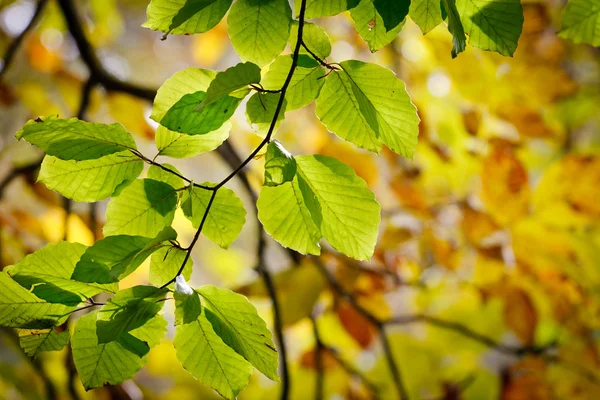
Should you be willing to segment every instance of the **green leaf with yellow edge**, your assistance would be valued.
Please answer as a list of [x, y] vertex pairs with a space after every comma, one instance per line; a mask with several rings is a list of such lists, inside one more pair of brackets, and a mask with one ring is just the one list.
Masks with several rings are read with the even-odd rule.
[[272, 380], [279, 381], [277, 373], [278, 357], [272, 338], [272, 334], [268, 329], [265, 322], [260, 318], [255, 307], [243, 296], [226, 289], [220, 289], [212, 285], [206, 285], [196, 289], [204, 300], [205, 314], [219, 337], [229, 346], [242, 356], [266, 376]]
[[600, 46], [600, 0], [569, 0], [564, 11], [562, 19], [562, 26], [558, 36], [572, 40], [576, 43], [586, 43], [598, 47]]
[[470, 44], [483, 50], [493, 51], [505, 56], [512, 56], [516, 50], [518, 41], [522, 31], [522, 27], [524, 19], [523, 14], [523, 9], [520, 0], [456, 0], [456, 6], [460, 13], [460, 17], [465, 31], [468, 35]]
[[276, 112], [278, 112], [275, 124], [272, 131], [273, 135], [276, 131], [285, 117], [286, 100], [284, 99], [281, 108], [277, 109], [279, 101], [281, 97], [281, 93], [263, 93], [257, 92], [251, 96], [246, 106], [246, 115], [248, 123], [256, 134], [262, 137], [266, 137], [269, 131]]
[[159, 151], [158, 155], [174, 158], [186, 158], [193, 157], [200, 154], [214, 150], [220, 146], [229, 136], [231, 129], [231, 122], [225, 122], [220, 128], [203, 135], [187, 135], [172, 131], [161, 125], [157, 129], [155, 137], [156, 144]]
[[202, 383], [216, 390], [219, 394], [228, 399], [234, 399], [247, 385], [253, 370], [252, 365], [243, 358], [225, 343], [215, 332], [213, 327], [203, 312], [195, 321], [177, 326], [173, 343], [178, 358], [182, 365], [188, 372]]
[[[151, 284], [159, 287], [170, 281], [176, 274], [179, 270], [185, 259], [186, 251], [180, 249], [172, 246], [162, 247], [152, 254], [150, 264], [149, 280]], [[183, 270], [182, 274], [186, 279], [190, 279], [192, 272], [192, 259], [189, 257]]]
[[131, 135], [119, 124], [106, 124], [85, 122], [75, 118], [67, 119], [62, 119], [55, 116], [51, 116], [28, 121], [15, 136], [18, 140], [23, 139], [41, 149], [47, 154], [63, 160], [88, 160], [97, 159], [107, 155], [121, 152], [125, 150], [136, 149], [136, 145]]
[[370, 51], [374, 52], [382, 48], [391, 43], [398, 34], [404, 25], [404, 20], [394, 27], [388, 30], [385, 25], [384, 20], [380, 12], [376, 7], [375, 0], [361, 0], [359, 5], [351, 10], [351, 16], [354, 21], [355, 27], [361, 37], [368, 43]]
[[[358, 4], [360, 0], [307, 0], [305, 18], [310, 19], [337, 15], [354, 7]], [[299, 15], [301, 2], [299, 1], [294, 1], [296, 15]]]
[[378, 65], [352, 60], [340, 62], [341, 70], [329, 74], [317, 100], [316, 114], [330, 131], [360, 147], [376, 152], [380, 151], [383, 143], [394, 152], [409, 158], [413, 156], [417, 143], [419, 119], [416, 109], [405, 89], [405, 85], [393, 72]]
[[142, 171], [144, 162], [128, 151], [108, 155], [95, 159], [79, 161], [73, 160], [64, 160], [48, 155], [44, 157], [39, 174], [38, 180], [46, 185], [49, 189], [53, 190], [70, 199], [81, 202], [93, 202], [103, 200], [111, 196], [117, 187], [125, 181], [136, 179]]
[[[287, 110], [294, 110], [305, 106], [313, 102], [317, 97], [324, 83], [325, 72], [318, 62], [308, 55], [301, 54], [298, 59], [298, 63], [286, 92]], [[279, 90], [283, 85], [291, 68], [293, 58], [289, 55], [279, 56], [269, 67], [269, 71], [266, 74], [262, 82], [264, 88], [270, 90]]]
[[420, 28], [423, 34], [427, 34], [442, 22], [442, 15], [441, 11], [440, 0], [411, 0], [409, 10], [409, 14], [411, 18]]
[[[231, 189], [221, 187], [217, 192], [211, 206], [203, 227], [202, 233], [212, 241], [221, 247], [226, 249], [238, 236], [242, 229], [245, 222], [246, 212], [243, 203]], [[191, 196], [187, 191], [183, 193], [182, 204], [182, 209], [185, 215], [196, 229], [200, 226], [210, 201], [213, 192], [198, 187], [194, 187], [191, 192]], [[213, 186], [216, 184], [209, 182], [204, 182], [202, 186]]]
[[118, 288], [116, 284], [107, 285], [78, 280], [74, 273], [77, 264], [84, 253], [89, 249], [80, 243], [59, 242], [61, 243], [50, 244], [25, 257], [7, 270], [15, 281], [25, 288], [29, 289], [38, 297], [51, 303], [76, 304], [102, 292], [114, 293]]
[[168, 184], [150, 179], [138, 179], [125, 188], [116, 196], [112, 197], [108, 205], [106, 215], [107, 220], [103, 231], [105, 236], [119, 235], [123, 234], [150, 237], [156, 237], [165, 227], [170, 226], [173, 220], [177, 201], [177, 194], [174, 188]]
[[0, 274], [0, 307], [0, 326], [11, 328], [27, 328], [31, 329], [48, 328], [57, 325], [63, 321], [69, 313], [73, 311], [78, 302], [70, 305], [66, 305], [58, 303], [48, 303], [36, 296], [13, 280], [6, 272], [2, 271]]
[[274, 140], [269, 143], [265, 156], [265, 186], [278, 186], [286, 182], [290, 182], [294, 179], [296, 172], [296, 162], [292, 156], [283, 146], [279, 141]]
[[227, 20], [231, 43], [242, 60], [253, 62], [261, 67], [269, 63], [283, 51], [288, 41], [291, 21], [291, 9], [287, 0], [238, 0], [232, 7]]
[[147, 19], [141, 26], [151, 29], [164, 32], [170, 34], [193, 34], [206, 32], [213, 28], [224, 16], [231, 5], [232, 0], [151, 0], [147, 10]]
[[70, 334], [69, 329], [59, 333], [53, 329], [45, 330], [28, 330], [24, 329], [19, 331], [19, 343], [24, 352], [30, 357], [34, 358], [42, 352], [62, 350], [67, 344], [70, 338]]

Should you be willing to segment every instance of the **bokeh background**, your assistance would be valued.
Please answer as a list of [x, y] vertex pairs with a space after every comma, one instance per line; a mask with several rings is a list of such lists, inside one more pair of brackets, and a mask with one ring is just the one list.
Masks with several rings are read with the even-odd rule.
[[[274, 276], [283, 322], [292, 399], [318, 398], [337, 399], [397, 398], [389, 361], [391, 354], [412, 399], [598, 399], [600, 390], [600, 50], [575, 43], [557, 37], [564, 0], [523, 1], [525, 24], [514, 59], [468, 47], [457, 59], [450, 58], [451, 36], [444, 23], [426, 36], [409, 20], [396, 40], [373, 55], [356, 32], [347, 13], [317, 21], [330, 35], [333, 47], [329, 61], [357, 59], [386, 65], [404, 80], [421, 117], [419, 144], [413, 161], [385, 151], [379, 156], [360, 150], [327, 132], [314, 115], [314, 105], [288, 113], [276, 136], [294, 154], [325, 154], [351, 165], [375, 193], [384, 210], [376, 254], [368, 264], [351, 261], [325, 247], [321, 258], [297, 263], [270, 238], [266, 248], [266, 265]], [[25, 38], [0, 80], [0, 269], [47, 244], [65, 239], [90, 245], [100, 237], [106, 204], [70, 203], [35, 181], [41, 152], [12, 136], [28, 119], [53, 114], [68, 117], [76, 115], [88, 73], [56, 3], [50, 0], [39, 20]], [[193, 66], [222, 70], [240, 61], [229, 42], [225, 20], [207, 34], [160, 39], [162, 34], [141, 28], [148, 0], [77, 0], [76, 4], [86, 34], [106, 70], [120, 79], [155, 89], [175, 72]], [[150, 352], [148, 364], [134, 379], [116, 387], [85, 392], [74, 374], [69, 351], [51, 352], [31, 361], [20, 351], [14, 331], [0, 330], [0, 399], [74, 398], [79, 399], [211, 399], [219, 396], [193, 379], [178, 363], [168, 337]], [[241, 235], [228, 251], [202, 239], [193, 251], [194, 269], [191, 286], [211, 283], [247, 294], [267, 321], [272, 322], [271, 302], [256, 271], [258, 226], [250, 193], [236, 178], [228, 185], [244, 200], [249, 214]], [[149, 118], [151, 106], [145, 99], [95, 88], [85, 117], [91, 121], [122, 123], [134, 136], [141, 151], [152, 159], [157, 152], [153, 139], [156, 126]], [[6, 49], [29, 23], [37, 4], [31, 0], [1, 0], [0, 5], [0, 49]], [[187, 160], [167, 160], [195, 182], [218, 181], [230, 172], [230, 166], [215, 152]], [[230, 143], [243, 158], [260, 142], [246, 121], [242, 107], [234, 117]], [[280, 386], [256, 372], [240, 399], [278, 399]], [[148, 262], [121, 283], [121, 288], [148, 283]], [[252, 161], [246, 173], [257, 192], [262, 184], [263, 161]], [[182, 243], [190, 241], [195, 231], [182, 214], [174, 222]], [[383, 325], [374, 320], [397, 322]]]

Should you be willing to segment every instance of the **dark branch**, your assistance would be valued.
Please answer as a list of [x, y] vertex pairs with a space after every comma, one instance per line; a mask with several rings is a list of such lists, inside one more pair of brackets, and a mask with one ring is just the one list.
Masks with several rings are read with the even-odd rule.
[[0, 71], [0, 79], [3, 77], [10, 67], [13, 61], [17, 51], [21, 45], [25, 37], [35, 26], [37, 22], [41, 16], [45, 7], [49, 0], [39, 0], [38, 2], [32, 18], [29, 23], [21, 33], [11, 42], [6, 51], [3, 58], [3, 62], [2, 67]]

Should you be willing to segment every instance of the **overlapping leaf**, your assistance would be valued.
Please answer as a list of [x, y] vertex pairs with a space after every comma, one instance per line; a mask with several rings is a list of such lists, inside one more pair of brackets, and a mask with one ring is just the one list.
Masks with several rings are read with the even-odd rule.
[[229, 136], [231, 126], [231, 122], [225, 122], [221, 127], [213, 131], [203, 135], [187, 135], [172, 131], [162, 126], [158, 126], [155, 137], [156, 143], [160, 155], [175, 158], [186, 158], [193, 157], [200, 154], [214, 150], [220, 146]]
[[69, 341], [70, 337], [70, 332], [67, 330], [60, 332], [55, 331], [54, 329], [42, 330], [30, 330], [24, 329], [19, 331], [19, 343], [24, 352], [30, 357], [34, 358], [42, 352], [53, 351], [57, 351], [63, 349]]
[[104, 235], [109, 236], [125, 234], [149, 237], [155, 237], [166, 227], [172, 223], [177, 202], [177, 195], [174, 188], [165, 183], [149, 179], [138, 179], [115, 196], [111, 198], [107, 208], [107, 221], [104, 227]]
[[[186, 252], [178, 248], [171, 246], [162, 247], [152, 254], [150, 264], [149, 280], [151, 284], [159, 287], [170, 281], [178, 272], [185, 259]], [[185, 279], [190, 279], [192, 272], [192, 260], [190, 256], [187, 261], [182, 273]]]
[[420, 28], [423, 34], [427, 34], [442, 22], [442, 16], [440, 4], [440, 0], [411, 0], [410, 5], [409, 14], [411, 18]]
[[137, 178], [143, 169], [143, 161], [128, 151], [108, 155], [95, 159], [79, 161], [73, 160], [64, 160], [51, 156], [46, 156], [43, 161], [37, 181], [43, 182], [48, 188], [56, 191], [66, 197], [81, 202], [94, 202], [108, 198], [121, 183], [128, 180], [133, 180]]
[[47, 154], [65, 160], [89, 160], [131, 149], [136, 149], [136, 145], [131, 135], [119, 124], [105, 124], [84, 122], [75, 118], [69, 119], [61, 119], [56, 116], [31, 120], [14, 136], [18, 139], [23, 139], [43, 150]]
[[[238, 236], [245, 222], [246, 212], [242, 202], [232, 190], [222, 187], [217, 192], [203, 227], [202, 233], [212, 241], [222, 247], [227, 248]], [[199, 227], [203, 219], [212, 195], [211, 191], [205, 190], [200, 188], [194, 187], [190, 194], [185, 191], [182, 201], [182, 208], [185, 215], [192, 223], [195, 228]], [[208, 186], [215, 185], [206, 181], [203, 185]]]
[[291, 9], [287, 0], [238, 0], [232, 7], [228, 17], [229, 34], [231, 42], [240, 58], [245, 61], [250, 61], [262, 66], [269, 63], [283, 51], [288, 40], [291, 21]]
[[[342, 12], [349, 10], [357, 5], [360, 0], [307, 0], [305, 17], [308, 19], [317, 18], [336, 15]], [[294, 1], [296, 15], [299, 15], [301, 2], [299, 1]]]
[[397, 78], [391, 71], [377, 65], [351, 60], [340, 63], [342, 70], [333, 72], [328, 76], [317, 100], [317, 115], [330, 131], [360, 147], [376, 152], [380, 151], [382, 143], [398, 154], [411, 158], [416, 148], [418, 133], [419, 118], [402, 81]]
[[359, 4], [351, 10], [351, 15], [356, 29], [360, 35], [368, 44], [372, 53], [388, 45], [398, 34], [404, 25], [404, 18], [400, 23], [389, 29], [386, 26], [380, 10], [375, 7], [376, 0], [361, 0]]
[[78, 303], [101, 292], [114, 292], [118, 289], [116, 285], [105, 285], [78, 279], [73, 275], [77, 264], [82, 256], [88, 249], [83, 245], [76, 243], [61, 242], [54, 244], [50, 244], [25, 257], [8, 270], [14, 280], [24, 287], [31, 290], [38, 297], [52, 303], [60, 303], [69, 305]]
[[223, 17], [231, 6], [232, 0], [152, 0], [149, 5], [147, 10], [148, 18], [142, 26], [150, 29], [172, 34], [192, 34], [205, 32], [213, 28]]

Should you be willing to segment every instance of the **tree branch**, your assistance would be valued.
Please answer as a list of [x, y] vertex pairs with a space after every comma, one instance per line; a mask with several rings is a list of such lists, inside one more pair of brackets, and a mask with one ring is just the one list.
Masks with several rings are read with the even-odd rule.
[[21, 33], [11, 42], [6, 51], [3, 58], [2, 68], [0, 70], [0, 79], [3, 77], [10, 67], [13, 61], [17, 51], [21, 45], [25, 37], [35, 26], [37, 22], [41, 16], [49, 0], [39, 0], [35, 9], [34, 14], [29, 23]]

